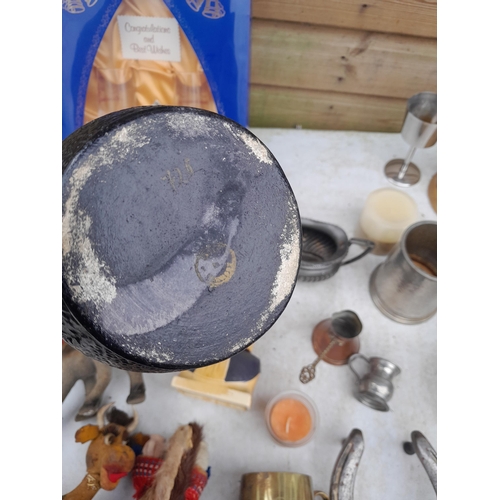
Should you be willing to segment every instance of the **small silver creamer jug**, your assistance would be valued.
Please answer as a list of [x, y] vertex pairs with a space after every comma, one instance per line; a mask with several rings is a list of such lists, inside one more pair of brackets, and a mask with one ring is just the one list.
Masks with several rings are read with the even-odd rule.
[[[388, 402], [391, 398], [393, 394], [393, 386], [392, 379], [396, 376], [401, 373], [400, 368], [388, 360], [378, 357], [367, 358], [361, 354], [353, 354], [348, 361], [349, 366], [358, 379], [358, 386], [355, 395], [360, 402], [376, 410], [385, 411], [389, 410]], [[359, 358], [363, 359], [369, 366], [369, 370], [365, 375], [360, 376], [353, 366], [353, 362]]]

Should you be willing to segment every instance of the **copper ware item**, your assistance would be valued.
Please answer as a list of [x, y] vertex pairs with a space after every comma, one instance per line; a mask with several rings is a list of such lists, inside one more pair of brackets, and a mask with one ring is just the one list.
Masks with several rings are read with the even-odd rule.
[[437, 308], [437, 221], [420, 221], [407, 228], [398, 244], [393, 248], [383, 263], [376, 267], [370, 278], [369, 287], [370, 294], [374, 303], [383, 314], [395, 321], [406, 324], [415, 324], [423, 322], [435, 315]]
[[323, 360], [329, 364], [338, 365], [343, 365], [347, 363], [350, 356], [355, 353], [359, 352], [360, 344], [358, 337], [362, 329], [362, 324], [357, 314], [352, 311], [346, 310], [334, 314], [329, 318], [322, 321], [314, 327], [312, 335], [312, 341], [313, 347], [318, 357], [314, 362], [302, 368], [299, 378], [302, 383], [307, 383], [315, 378], [315, 368], [318, 363]]
[[328, 345], [320, 354], [313, 363], [302, 368], [299, 378], [302, 383], [307, 383], [315, 378], [315, 368], [318, 363], [325, 357], [327, 353], [334, 345], [339, 343], [339, 339], [335, 338], [334, 337]]
[[[393, 394], [393, 386], [392, 379], [396, 376], [401, 373], [400, 368], [388, 360], [378, 357], [367, 358], [361, 354], [354, 354], [349, 359], [348, 364], [358, 380], [358, 386], [355, 395], [360, 402], [376, 410], [385, 411], [389, 410], [388, 402], [391, 398]], [[353, 365], [356, 359], [363, 359], [369, 366], [369, 371], [362, 376], [356, 371]]]

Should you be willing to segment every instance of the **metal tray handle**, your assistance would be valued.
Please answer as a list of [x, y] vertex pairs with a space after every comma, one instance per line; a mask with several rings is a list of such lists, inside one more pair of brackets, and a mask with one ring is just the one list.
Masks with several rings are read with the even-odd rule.
[[351, 238], [349, 241], [349, 246], [352, 244], [356, 244], [361, 246], [366, 247], [365, 250], [358, 255], [349, 260], [345, 261], [340, 264], [341, 266], [349, 264], [356, 261], [360, 259], [372, 251], [375, 246], [374, 242], [369, 240], [358, 238]]

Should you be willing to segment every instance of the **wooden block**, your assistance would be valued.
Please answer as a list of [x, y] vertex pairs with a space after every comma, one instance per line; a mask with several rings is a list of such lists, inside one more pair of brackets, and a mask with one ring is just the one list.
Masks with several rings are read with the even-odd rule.
[[418, 92], [427, 91], [436, 92], [436, 40], [388, 34], [358, 31], [337, 28], [255, 19], [252, 25], [251, 83], [261, 85], [390, 97], [407, 99]]
[[179, 375], [172, 378], [171, 386], [178, 390], [189, 395], [235, 408], [245, 410], [250, 408], [252, 399], [251, 394], [225, 387], [219, 384], [214, 384], [198, 380], [189, 379]]
[[255, 127], [288, 128], [299, 125], [306, 129], [347, 130], [387, 132], [400, 132], [405, 114], [406, 100], [380, 97], [284, 88], [256, 85], [252, 85], [250, 96], [250, 126]]
[[437, 13], [436, 0], [383, 0], [356, 2], [349, 0], [252, 0], [252, 16], [256, 18], [281, 20], [358, 29], [363, 30], [405, 34], [424, 37], [437, 38]]
[[[195, 370], [197, 376], [203, 378], [215, 379], [216, 380], [223, 381], [225, 378], [229, 364], [229, 359], [228, 359], [221, 362], [206, 366], [207, 367], [202, 367]], [[191, 374], [188, 371], [187, 374]]]

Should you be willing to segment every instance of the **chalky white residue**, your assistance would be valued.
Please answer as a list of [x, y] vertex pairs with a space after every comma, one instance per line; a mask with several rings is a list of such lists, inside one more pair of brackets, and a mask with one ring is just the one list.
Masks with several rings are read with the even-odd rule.
[[214, 203], [211, 203], [205, 211], [202, 218], [202, 225], [207, 226], [213, 224], [218, 221], [218, 218], [220, 210], [218, 209]]
[[[161, 350], [158, 351], [155, 346], [145, 349], [142, 344], [139, 346], [134, 337], [124, 337], [121, 342], [121, 346], [124, 351], [134, 354], [142, 359], [157, 363], [166, 362], [170, 362], [174, 359], [174, 355], [173, 351], [163, 346]], [[160, 342], [157, 343], [161, 345]]]
[[[77, 223], [79, 227], [77, 245], [81, 260], [79, 264], [79, 269], [77, 274], [79, 282], [76, 288], [80, 299], [84, 301], [91, 301], [98, 304], [105, 302], [110, 302], [115, 297], [116, 293], [115, 280], [110, 275], [109, 270], [105, 264], [99, 261], [92, 247], [88, 234], [91, 224], [91, 219], [80, 210], [77, 219]], [[70, 277], [67, 282], [71, 287], [75, 277]]]
[[[286, 222], [281, 235], [279, 247], [280, 251], [281, 262], [271, 290], [269, 307], [262, 313], [258, 322], [252, 331], [253, 334], [259, 332], [263, 327], [270, 314], [278, 307], [285, 298], [291, 294], [300, 260], [300, 243], [299, 238], [300, 232], [296, 229], [298, 224], [297, 217], [295, 213], [292, 218]], [[290, 198], [288, 204], [292, 213], [297, 209]]]
[[158, 351], [154, 348], [150, 349], [151, 350], [146, 350], [134, 351], [134, 355], [135, 354], [143, 359], [146, 359], [155, 362], [159, 363], [164, 362], [171, 362], [174, 358], [172, 351]]
[[163, 118], [171, 133], [175, 137], [179, 136], [184, 137], [197, 138], [201, 137], [209, 139], [214, 137], [215, 132], [208, 117], [192, 113], [167, 114], [159, 116], [159, 118]]
[[230, 355], [232, 355], [240, 351], [250, 344], [251, 342], [252, 335], [251, 335], [247, 338], [241, 340], [230, 348], [229, 351]]
[[271, 157], [267, 148], [258, 140], [247, 133], [236, 128], [228, 123], [224, 123], [224, 126], [236, 137], [242, 140], [249, 149], [260, 162], [272, 165], [273, 161]]
[[124, 160], [133, 149], [146, 145], [150, 139], [139, 131], [137, 124], [129, 124], [111, 133], [106, 147], [99, 148], [75, 169], [69, 179], [69, 194], [64, 207], [62, 222], [62, 238], [63, 264], [66, 274], [67, 283], [74, 294], [77, 301], [91, 301], [98, 305], [111, 302], [116, 295], [115, 279], [111, 276], [106, 264], [100, 261], [95, 253], [89, 238], [89, 232], [92, 222], [91, 218], [79, 206], [79, 197], [82, 190], [94, 171], [105, 166], [112, 167], [115, 159]]

